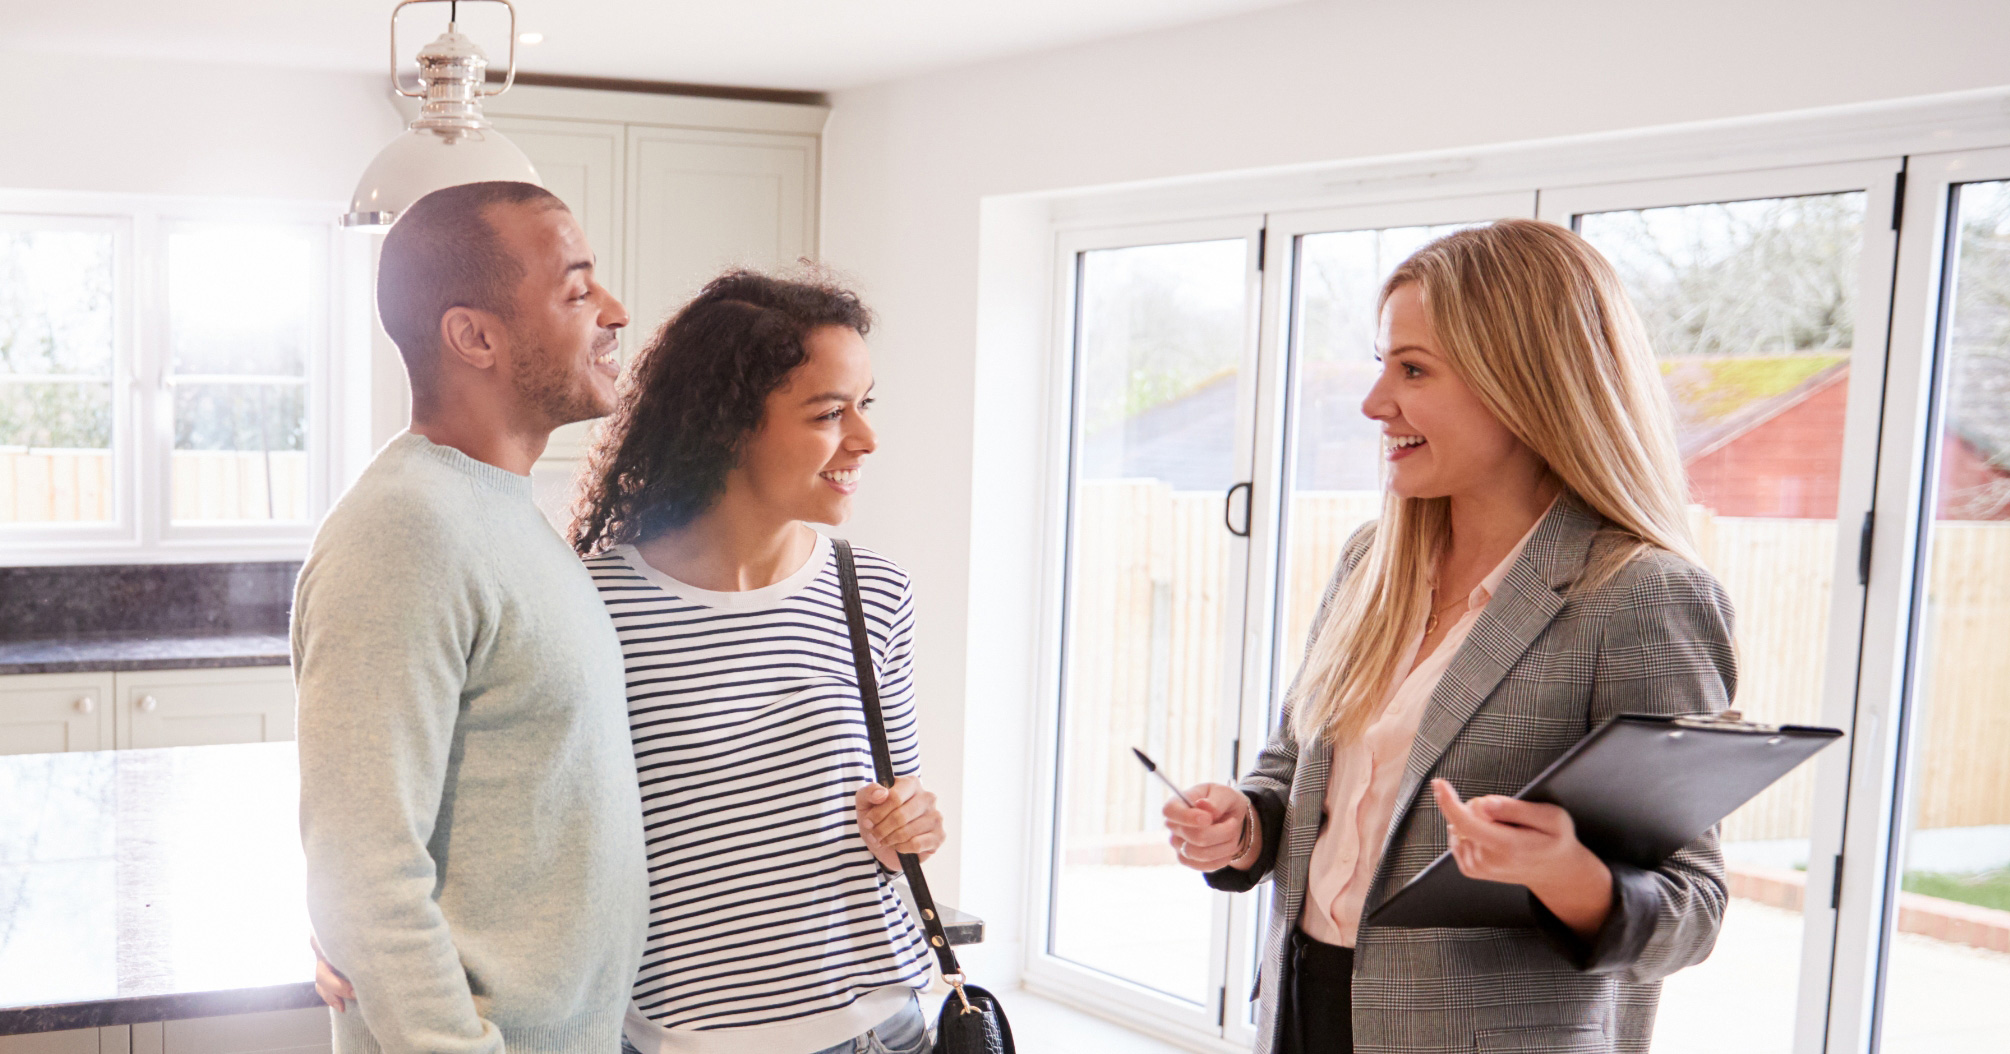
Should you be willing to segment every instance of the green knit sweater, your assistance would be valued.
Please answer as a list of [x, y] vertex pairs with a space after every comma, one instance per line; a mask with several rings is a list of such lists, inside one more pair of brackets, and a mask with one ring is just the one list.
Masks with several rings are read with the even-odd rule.
[[338, 1053], [605, 1054], [614, 1050], [645, 935], [647, 887], [638, 788], [628, 728], [621, 648], [588, 573], [533, 505], [530, 480], [406, 432], [387, 444], [322, 525], [298, 580], [291, 635], [297, 685], [302, 827], [311, 920], [328, 958], [356, 988], [356, 1006], [334, 1017]]

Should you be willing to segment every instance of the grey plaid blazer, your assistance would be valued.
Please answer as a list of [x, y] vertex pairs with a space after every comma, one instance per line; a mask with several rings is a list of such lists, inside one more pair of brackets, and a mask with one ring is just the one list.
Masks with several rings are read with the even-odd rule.
[[[1707, 713], [1727, 707], [1735, 686], [1731, 604], [1711, 574], [1665, 551], [1650, 550], [1595, 588], [1571, 590], [1600, 536], [1601, 519], [1568, 493], [1541, 522], [1449, 666], [1429, 703], [1407, 763], [1368, 904], [1374, 905], [1447, 849], [1444, 822], [1425, 786], [1429, 778], [1446, 777], [1464, 796], [1514, 793], [1591, 729], [1618, 712]], [[1361, 1054], [1488, 1051], [1647, 1052], [1662, 977], [1706, 958], [1714, 945], [1726, 898], [1724, 866], [1714, 829], [1650, 872], [1614, 863], [1615, 907], [1603, 931], [1586, 943], [1549, 915], [1542, 929], [1360, 929], [1354, 959], [1354, 1045]], [[1206, 876], [1214, 887], [1238, 892], [1273, 878], [1273, 899], [1260, 976], [1257, 1054], [1273, 1052], [1289, 934], [1298, 924], [1328, 781], [1330, 748], [1300, 747], [1287, 715], [1240, 785], [1255, 804], [1264, 831], [1264, 857], [1248, 872], [1225, 869]], [[1367, 551], [1373, 524], [1351, 538], [1313, 628], [1315, 636], [1339, 584]]]

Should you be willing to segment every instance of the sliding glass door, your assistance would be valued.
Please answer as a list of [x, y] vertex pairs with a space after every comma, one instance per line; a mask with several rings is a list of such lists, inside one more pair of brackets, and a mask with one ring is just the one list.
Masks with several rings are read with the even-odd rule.
[[1159, 816], [1166, 794], [1132, 754], [1141, 749], [1180, 785], [1230, 778], [1247, 565], [1246, 520], [1259, 221], [1253, 220], [1079, 235], [1065, 255], [1071, 359], [1066, 483], [1067, 563], [1043, 960], [1064, 983], [1090, 986], [1153, 1017], [1194, 1031], [1217, 1028], [1220, 1015], [1226, 901], [1175, 860]]
[[1157, 813], [1165, 797], [1129, 755], [1139, 746], [1181, 784], [1244, 772], [1274, 728], [1317, 604], [1347, 537], [1378, 513], [1383, 479], [1377, 427], [1359, 411], [1374, 376], [1375, 301], [1387, 273], [1419, 245], [1464, 225], [1531, 213], [1577, 230], [1611, 262], [1646, 322], [1674, 409], [1696, 543], [1737, 608], [1738, 708], [1755, 721], [1838, 726], [1848, 736], [1721, 824], [1730, 897], [1715, 953], [1664, 983], [1654, 1050], [1792, 1054], [1997, 1050], [2010, 1028], [2010, 691], [2010, 149], [1573, 186], [1063, 236], [1058, 346], [1065, 349], [1064, 592], [1051, 636], [1061, 679], [1052, 726], [1050, 822], [1037, 884], [1044, 938], [1028, 965], [1028, 982], [1203, 1050], [1248, 1045], [1267, 895], [1215, 895], [1172, 859]]
[[[1245, 638], [1241, 762], [1244, 770], [1274, 731], [1286, 693], [1298, 669], [1316, 609], [1349, 535], [1380, 512], [1383, 462], [1379, 427], [1360, 408], [1379, 371], [1375, 356], [1378, 293], [1386, 277], [1411, 253], [1438, 236], [1469, 225], [1533, 212], [1534, 194], [1520, 193], [1277, 214], [1268, 217], [1262, 385], [1257, 402], [1257, 471], [1251, 545], [1253, 566], [1247, 603], [1253, 614]], [[1234, 1041], [1253, 1040], [1255, 1004], [1247, 999], [1256, 982], [1269, 906], [1267, 886], [1262, 895], [1241, 897], [1233, 910], [1230, 973], [1235, 1010], [1224, 1015], [1224, 1033]]]
[[1913, 158], [1893, 346], [1910, 368], [1887, 438], [1887, 449], [1906, 450], [1915, 469], [1892, 496], [1895, 524], [1917, 541], [1902, 554], [1906, 600], [1890, 629], [1899, 640], [1897, 712], [1889, 745], [1891, 796], [1871, 833], [1888, 843], [1864, 885], [1876, 894], [1863, 978], [1872, 993], [1868, 1047], [1893, 1054], [2002, 1050], [2010, 1028], [2010, 830], [2010, 600], [2010, 150]]
[[[1688, 476], [1691, 526], [1704, 560], [1733, 598], [1740, 669], [1735, 705], [1752, 721], [1853, 727], [1866, 590], [1857, 573], [1863, 520], [1870, 510], [1893, 248], [1889, 225], [1898, 161], [1545, 192], [1543, 217], [1573, 226], [1613, 263], [1647, 325], [1676, 414], [1679, 450]], [[1731, 897], [1716, 950], [1707, 962], [1673, 976], [1665, 986], [1655, 1036], [1658, 1049], [1784, 1054], [1817, 1042], [1827, 1002], [1834, 927], [1830, 898], [1839, 858], [1848, 755], [1840, 746], [1796, 771], [1725, 820], [1721, 827]]]

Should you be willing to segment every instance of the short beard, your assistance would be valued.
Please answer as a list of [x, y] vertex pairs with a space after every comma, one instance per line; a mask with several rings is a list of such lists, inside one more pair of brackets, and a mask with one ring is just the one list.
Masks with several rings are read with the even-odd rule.
[[521, 407], [543, 418], [553, 427], [606, 416], [610, 409], [601, 404], [589, 378], [577, 375], [568, 369], [569, 359], [554, 358], [543, 345], [527, 348], [516, 359], [512, 382]]

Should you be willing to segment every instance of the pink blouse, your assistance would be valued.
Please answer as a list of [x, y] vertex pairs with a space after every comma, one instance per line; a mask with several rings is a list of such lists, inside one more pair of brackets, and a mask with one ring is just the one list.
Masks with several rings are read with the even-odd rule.
[[1536, 528], [1532, 528], [1468, 596], [1466, 607], [1436, 649], [1420, 663], [1415, 662], [1424, 634], [1422, 624], [1414, 632], [1379, 715], [1359, 740], [1334, 750], [1324, 802], [1324, 820], [1311, 857], [1307, 893], [1299, 925], [1308, 936], [1327, 944], [1354, 947], [1366, 894], [1379, 864], [1397, 790], [1424, 713], [1440, 679]]

